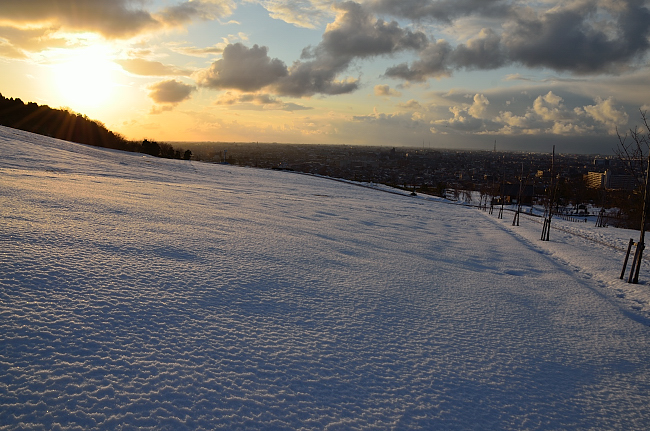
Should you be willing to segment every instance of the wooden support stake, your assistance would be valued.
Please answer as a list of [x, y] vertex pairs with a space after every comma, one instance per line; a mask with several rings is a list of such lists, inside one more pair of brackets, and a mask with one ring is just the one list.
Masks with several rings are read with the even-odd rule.
[[548, 232], [550, 228], [549, 223], [549, 219], [545, 217], [544, 220], [542, 233], [540, 239], [543, 241], [547, 241], [548, 239]]
[[624, 277], [627, 265], [631, 251], [631, 249], [634, 243], [633, 239], [630, 239], [629, 242], [626, 255], [624, 261], [623, 267], [621, 272], [620, 279], [624, 279]]
[[635, 269], [637, 265], [637, 262], [639, 257], [640, 247], [639, 243], [636, 243], [636, 248], [633, 260], [631, 267], [631, 270], [628, 279], [628, 283], [632, 283], [634, 278]]
[[632, 283], [634, 284], [638, 284], [638, 280], [643, 254], [644, 249], [645, 247], [644, 243], [640, 243], [637, 245], [638, 257], [638, 258], [634, 267], [633, 265], [634, 278], [633, 276]]

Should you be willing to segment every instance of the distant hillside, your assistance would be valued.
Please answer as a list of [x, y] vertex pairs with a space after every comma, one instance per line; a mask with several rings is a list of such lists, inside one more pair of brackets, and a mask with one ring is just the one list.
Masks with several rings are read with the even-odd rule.
[[25, 103], [20, 99], [6, 98], [0, 94], [0, 125], [6, 126], [43, 135], [74, 142], [96, 146], [129, 151], [139, 151], [140, 144], [128, 140], [120, 135], [108, 130], [104, 125], [83, 115], [71, 112], [67, 110], [50, 108], [46, 105], [39, 105], [33, 102]]
[[174, 149], [171, 145], [164, 143], [159, 143], [145, 139], [142, 143], [128, 140], [121, 135], [108, 130], [101, 122], [90, 119], [86, 116], [63, 109], [55, 109], [45, 105], [39, 105], [33, 102], [24, 103], [21, 99], [6, 98], [0, 93], [0, 125], [73, 142], [95, 146], [134, 152], [141, 152], [160, 157], [190, 159], [191, 151], [184, 151], [180, 149]]

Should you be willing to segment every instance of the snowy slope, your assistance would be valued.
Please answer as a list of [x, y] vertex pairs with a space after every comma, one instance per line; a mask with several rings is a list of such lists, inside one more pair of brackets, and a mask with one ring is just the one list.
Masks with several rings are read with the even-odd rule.
[[[618, 280], [623, 253], [602, 243], [626, 242], [631, 233], [608, 228], [588, 234], [603, 236], [600, 243], [553, 229], [551, 243], [538, 242], [541, 225], [524, 217], [520, 227], [478, 210], [296, 174], [163, 159], [72, 144], [0, 127], [0, 429], [242, 429], [645, 429], [650, 421], [650, 337], [647, 284], [631, 286]], [[641, 278], [650, 279], [646, 263]]]

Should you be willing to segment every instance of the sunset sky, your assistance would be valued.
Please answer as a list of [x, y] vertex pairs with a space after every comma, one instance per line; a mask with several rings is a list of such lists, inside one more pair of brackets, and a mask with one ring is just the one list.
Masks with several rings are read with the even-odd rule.
[[559, 152], [608, 153], [617, 145], [616, 126], [622, 131], [641, 123], [639, 111], [650, 108], [650, 0], [375, 0], [339, 2], [327, 0], [218, 0], [196, 1], [168, 0], [0, 0], [0, 94], [57, 108], [66, 107], [100, 121], [130, 139], [148, 138], [163, 141], [245, 141], [492, 149], [496, 141], [498, 148], [547, 151], [556, 144]]

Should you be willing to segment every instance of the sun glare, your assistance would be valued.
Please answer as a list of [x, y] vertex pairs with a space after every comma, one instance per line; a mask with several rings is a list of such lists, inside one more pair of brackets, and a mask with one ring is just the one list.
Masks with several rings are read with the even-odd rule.
[[63, 59], [55, 64], [53, 68], [54, 73], [53, 77], [55, 85], [65, 105], [73, 109], [96, 108], [108, 102], [114, 90], [115, 84], [113, 77], [115, 65], [110, 60], [108, 50], [102, 47], [91, 47], [68, 52]]

